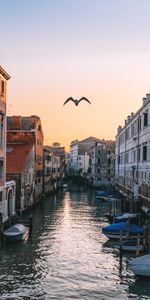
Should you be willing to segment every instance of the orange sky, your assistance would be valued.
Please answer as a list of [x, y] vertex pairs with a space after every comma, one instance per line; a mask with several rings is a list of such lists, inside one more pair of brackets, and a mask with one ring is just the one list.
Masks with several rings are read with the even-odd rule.
[[[3, 27], [1, 39], [1, 64], [12, 77], [8, 84], [8, 114], [27, 115], [37, 115], [41, 117], [46, 144], [51, 144], [56, 141], [67, 147], [73, 139], [83, 139], [89, 136], [107, 139], [115, 139], [118, 125], [123, 125], [125, 119], [131, 112], [135, 112], [142, 104], [142, 99], [150, 88], [149, 76], [150, 54], [150, 37], [149, 33], [150, 23], [149, 13], [150, 5], [149, 0], [137, 1], [126, 1], [114, 0], [112, 5], [109, 1], [89, 0], [81, 0], [71, 1], [67, 0], [57, 1], [52, 0], [36, 1], [23, 0], [19, 2], [14, 0], [13, 3], [2, 1], [3, 14], [0, 20], [1, 28], [7, 15], [7, 21]], [[87, 97], [92, 103], [81, 102], [78, 108], [71, 102], [63, 106], [64, 101], [70, 96], [78, 99], [83, 96]]]

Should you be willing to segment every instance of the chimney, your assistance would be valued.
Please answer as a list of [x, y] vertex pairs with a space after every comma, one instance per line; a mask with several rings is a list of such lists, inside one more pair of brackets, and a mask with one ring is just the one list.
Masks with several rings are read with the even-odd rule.
[[134, 114], [135, 113], [131, 112], [131, 118], [133, 118]]
[[145, 96], [143, 99], [143, 105], [145, 105], [147, 101], [147, 98]]
[[147, 93], [146, 96], [146, 102], [145, 105], [150, 99], [150, 93]]
[[15, 129], [21, 129], [21, 116], [12, 116], [12, 128]]
[[122, 126], [119, 126], [117, 130], [117, 134], [121, 134], [120, 133], [122, 129]]
[[128, 116], [127, 119], [128, 123], [130, 121], [131, 117], [132, 116]]
[[127, 124], [127, 119], [125, 119], [125, 127]]
[[150, 99], [150, 93], [147, 93], [146, 96], [146, 98]]

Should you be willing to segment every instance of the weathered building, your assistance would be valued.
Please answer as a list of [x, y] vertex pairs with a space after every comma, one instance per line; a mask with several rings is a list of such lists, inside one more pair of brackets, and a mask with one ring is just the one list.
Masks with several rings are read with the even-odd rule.
[[95, 143], [95, 145], [91, 148], [90, 152], [89, 169], [89, 179], [92, 185], [96, 187], [103, 186], [114, 186], [115, 170], [115, 142], [113, 141], [108, 141], [102, 140], [101, 142]]
[[6, 110], [7, 90], [7, 82], [10, 78], [10, 76], [0, 65], [0, 212], [2, 216], [2, 221], [4, 222], [11, 218], [15, 213], [15, 182], [13, 181], [7, 183], [6, 180]]
[[131, 113], [127, 118], [123, 127], [119, 126], [118, 131], [116, 137], [116, 162], [115, 171], [116, 183], [118, 187], [119, 192], [125, 199], [130, 200], [130, 204], [131, 208], [135, 206], [136, 200], [141, 200], [142, 205], [150, 208], [150, 94], [147, 94], [145, 98], [143, 98], [143, 104], [139, 110], [135, 114]]
[[7, 117], [7, 177], [9, 180], [12, 179], [16, 181], [16, 187], [17, 191], [16, 198], [16, 209], [20, 212], [28, 207], [32, 206], [35, 202], [39, 201], [42, 194], [43, 184], [43, 135], [41, 123], [40, 118], [36, 116], [25, 117], [17, 116]]
[[44, 172], [43, 189], [43, 193], [49, 193], [53, 191], [59, 187], [62, 183], [62, 182], [64, 175], [65, 152], [65, 148], [64, 147], [60, 147], [60, 144], [56, 143], [52, 145], [54, 146], [44, 146]]

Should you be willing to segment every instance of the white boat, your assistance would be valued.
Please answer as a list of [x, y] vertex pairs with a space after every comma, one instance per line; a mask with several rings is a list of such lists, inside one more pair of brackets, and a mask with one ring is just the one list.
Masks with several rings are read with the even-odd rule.
[[122, 214], [115, 216], [114, 217], [115, 220], [126, 220], [134, 218], [138, 217], [137, 216], [137, 214], [136, 213], [132, 214], [134, 213], [130, 214], [132, 213], [122, 213]]
[[28, 238], [29, 232], [29, 228], [23, 225], [18, 223], [13, 226], [12, 226], [8, 229], [4, 231], [4, 237], [6, 241], [17, 241], [26, 240]]
[[135, 275], [145, 277], [150, 277], [150, 254], [146, 254], [148, 255], [143, 255], [145, 256], [138, 257], [129, 262], [129, 268]]

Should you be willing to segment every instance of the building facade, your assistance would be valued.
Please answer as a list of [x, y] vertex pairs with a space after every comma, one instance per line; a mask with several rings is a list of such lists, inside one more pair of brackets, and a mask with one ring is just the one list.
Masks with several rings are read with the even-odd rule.
[[43, 134], [41, 122], [40, 118], [37, 116], [24, 117], [18, 116], [7, 117], [7, 178], [10, 180], [15, 180], [16, 182], [17, 195], [16, 196], [16, 209], [20, 212], [31, 206], [36, 202], [40, 200], [42, 194], [43, 188]]
[[150, 198], [150, 94], [146, 94], [146, 98], [143, 98], [143, 103], [139, 110], [135, 114], [131, 113], [126, 119], [123, 127], [119, 126], [118, 131], [116, 137], [116, 158], [115, 173], [116, 183], [118, 187], [119, 192], [126, 198], [131, 199], [131, 206], [135, 206], [135, 201], [140, 200], [143, 205], [150, 208], [149, 202]]
[[96, 142], [100, 142], [100, 140], [94, 137], [89, 137], [85, 139], [80, 141], [78, 140], [72, 141], [70, 147], [70, 156], [69, 167], [66, 168], [69, 170], [70, 175], [75, 175], [86, 176], [89, 166], [89, 154], [91, 149]]
[[8, 183], [6, 181], [6, 110], [7, 90], [7, 82], [10, 78], [10, 76], [0, 65], [0, 212], [2, 216], [2, 221], [5, 222], [15, 214], [15, 183], [16, 182], [12, 181]]
[[54, 143], [53, 146], [44, 146], [44, 163], [43, 161], [44, 167], [44, 172], [43, 189], [43, 193], [46, 194], [47, 194], [55, 190], [61, 186], [63, 181], [65, 166], [65, 148], [60, 146], [60, 144], [58, 143]]
[[114, 186], [115, 180], [114, 181], [115, 175], [115, 142], [113, 141], [106, 141], [102, 140], [101, 142], [95, 144], [91, 149], [90, 153], [89, 170], [89, 179], [92, 185], [96, 187], [105, 186]]

